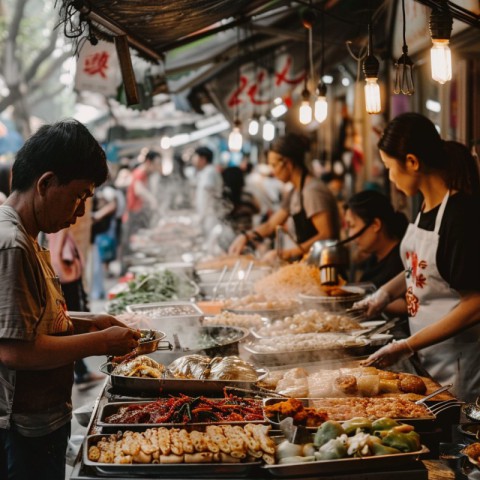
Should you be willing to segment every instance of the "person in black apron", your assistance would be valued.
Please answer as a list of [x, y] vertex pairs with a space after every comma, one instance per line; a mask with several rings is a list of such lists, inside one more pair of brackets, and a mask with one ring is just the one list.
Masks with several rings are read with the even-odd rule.
[[434, 379], [443, 384], [453, 384], [453, 392], [462, 400], [471, 401], [480, 394], [480, 347], [480, 248], [480, 210], [479, 193], [466, 186], [479, 183], [475, 162], [465, 147], [452, 158], [451, 145], [442, 141], [432, 122], [419, 114], [409, 113], [395, 118], [387, 127], [379, 143], [382, 160], [389, 171], [390, 180], [409, 197], [421, 191], [424, 200], [421, 210], [413, 223], [409, 225], [401, 244], [401, 253], [405, 271], [380, 289], [364, 302], [372, 313], [380, 310], [389, 302], [405, 294], [411, 335], [408, 339], [387, 345], [369, 357], [365, 364], [386, 367], [417, 352], [421, 363]]
[[[290, 183], [294, 186], [286, 196], [280, 209], [273, 213], [267, 221], [250, 231], [243, 232], [235, 238], [229, 249], [229, 254], [240, 254], [248, 246], [256, 247], [263, 239], [272, 235], [278, 226], [285, 226], [288, 219], [292, 219], [294, 226], [296, 247], [279, 252], [283, 260], [295, 260], [301, 258], [315, 241], [325, 239], [337, 239], [339, 235], [340, 224], [338, 208], [334, 196], [323, 183], [310, 174], [305, 163], [305, 157], [309, 149], [309, 143], [306, 137], [291, 133], [277, 139], [272, 143], [268, 155], [268, 163], [274, 175], [285, 184]], [[270, 251], [264, 256], [264, 260], [271, 261], [277, 257], [278, 250]]]

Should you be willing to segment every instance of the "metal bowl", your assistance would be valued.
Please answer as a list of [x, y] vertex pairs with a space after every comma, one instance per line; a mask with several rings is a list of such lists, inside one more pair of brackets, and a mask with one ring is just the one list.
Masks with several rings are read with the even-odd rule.
[[[164, 332], [153, 330], [147, 330], [145, 329], [140, 331], [142, 335], [138, 345], [135, 350], [138, 355], [142, 355], [146, 354], [151, 353], [158, 350], [171, 349], [171, 345], [167, 341], [165, 346], [160, 346], [160, 342], [167, 336]], [[142, 338], [147, 339], [142, 342]]]

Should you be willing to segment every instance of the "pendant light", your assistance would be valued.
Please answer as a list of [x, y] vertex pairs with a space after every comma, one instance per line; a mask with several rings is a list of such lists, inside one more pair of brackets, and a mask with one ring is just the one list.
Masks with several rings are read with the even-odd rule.
[[369, 22], [368, 27], [368, 42], [367, 55], [363, 64], [363, 69], [365, 76], [365, 100], [367, 113], [372, 114], [379, 113], [381, 110], [381, 106], [380, 89], [378, 83], [379, 62], [373, 54], [372, 51], [372, 45], [373, 43], [372, 38], [371, 25]]
[[396, 73], [394, 89], [394, 94], [412, 95], [414, 91], [413, 69], [414, 65], [408, 54], [408, 47], [406, 43], [406, 23], [405, 4], [405, 0], [402, 0], [403, 28], [403, 39], [402, 54], [395, 65], [396, 69]]
[[248, 132], [250, 136], [255, 136], [258, 134], [260, 125], [259, 122], [258, 115], [254, 114], [251, 119], [248, 126]]
[[[233, 128], [229, 135], [228, 142], [228, 147], [231, 152], [240, 152], [242, 148], [243, 141], [243, 137], [241, 131], [241, 124], [238, 113], [238, 98], [235, 104], [235, 114], [234, 119]], [[240, 46], [239, 27], [237, 27], [237, 91], [239, 91], [240, 85]]]
[[327, 88], [323, 80], [324, 74], [324, 70], [325, 40], [325, 30], [324, 17], [324, 13], [322, 10], [321, 26], [322, 30], [321, 35], [321, 54], [320, 75], [320, 79], [318, 84], [316, 93], [317, 97], [314, 106], [314, 115], [315, 119], [318, 123], [322, 123], [326, 120], [328, 113], [328, 105], [326, 96], [327, 92]]
[[449, 42], [453, 24], [453, 20], [447, 2], [443, 0], [432, 10], [429, 24], [431, 37], [433, 45], [431, 49], [431, 63], [432, 79], [441, 84], [451, 80], [452, 76], [452, 71], [451, 52], [449, 46]]
[[310, 55], [311, 37], [312, 33], [311, 31], [314, 19], [314, 12], [307, 8], [302, 14], [302, 22], [306, 30], [305, 55], [305, 68], [304, 87], [301, 95], [302, 99], [299, 110], [299, 120], [301, 124], [308, 125], [312, 120], [313, 116], [311, 104], [311, 95], [308, 89], [308, 83], [310, 64]]
[[267, 117], [263, 123], [262, 130], [262, 136], [264, 140], [268, 142], [272, 141], [275, 137], [275, 127], [273, 123], [269, 117]]

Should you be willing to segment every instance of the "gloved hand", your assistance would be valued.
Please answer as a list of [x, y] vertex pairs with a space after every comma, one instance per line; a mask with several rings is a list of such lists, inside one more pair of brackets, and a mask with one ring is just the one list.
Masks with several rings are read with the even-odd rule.
[[398, 341], [394, 341], [386, 345], [371, 355], [365, 360], [361, 362], [361, 366], [373, 366], [381, 368], [387, 367], [404, 359], [408, 358], [414, 354], [413, 350], [406, 339], [403, 339]]
[[381, 313], [384, 309], [391, 301], [391, 297], [389, 293], [382, 288], [379, 289], [362, 300], [354, 303], [351, 309], [361, 309], [366, 308], [366, 317], [369, 318], [373, 317]]

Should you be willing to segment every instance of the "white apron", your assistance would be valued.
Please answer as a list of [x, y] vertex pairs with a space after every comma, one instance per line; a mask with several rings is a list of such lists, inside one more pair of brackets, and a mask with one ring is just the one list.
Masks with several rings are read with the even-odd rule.
[[[437, 322], [456, 306], [460, 300], [460, 294], [449, 287], [448, 283], [441, 277], [437, 267], [436, 260], [439, 241], [439, 231], [449, 196], [447, 191], [438, 211], [433, 232], [418, 228], [421, 213], [419, 213], [414, 224], [409, 225], [400, 247], [401, 257], [404, 264], [407, 290], [406, 295], [410, 330], [412, 335], [426, 326]], [[480, 346], [478, 342], [480, 335], [480, 324], [466, 330], [449, 339], [430, 347], [424, 348], [418, 352], [419, 359], [424, 367], [435, 380], [442, 384], [452, 383], [454, 392], [457, 398], [467, 401], [474, 400], [480, 392], [477, 391], [480, 385]]]

